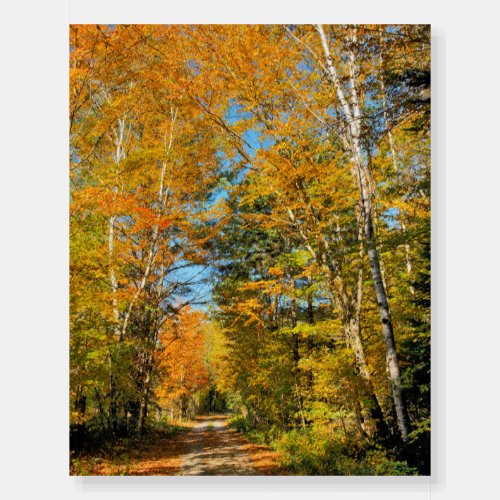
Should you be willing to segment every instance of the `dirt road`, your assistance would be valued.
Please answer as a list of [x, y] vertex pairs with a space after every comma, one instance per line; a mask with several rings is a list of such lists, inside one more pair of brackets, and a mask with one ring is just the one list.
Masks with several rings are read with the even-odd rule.
[[223, 416], [215, 416], [213, 417], [201, 417], [196, 423], [192, 431], [184, 436], [187, 452], [183, 457], [180, 475], [258, 475], [259, 473], [254, 467], [251, 454], [248, 449], [248, 443], [242, 439], [240, 435], [227, 427], [227, 419]]
[[156, 441], [145, 443], [137, 442], [136, 446], [116, 449], [113, 455], [80, 458], [80, 470], [75, 470], [75, 475], [179, 475], [183, 476], [222, 475], [244, 476], [251, 475], [277, 475], [282, 473], [279, 467], [278, 455], [265, 446], [260, 446], [249, 442], [240, 434], [229, 427], [227, 415], [198, 416], [194, 421], [186, 424], [187, 429], [172, 437], [161, 438]]

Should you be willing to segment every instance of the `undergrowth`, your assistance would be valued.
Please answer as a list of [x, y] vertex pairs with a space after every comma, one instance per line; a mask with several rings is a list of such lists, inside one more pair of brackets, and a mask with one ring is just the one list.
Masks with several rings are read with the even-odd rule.
[[111, 461], [113, 465], [113, 475], [127, 475], [131, 459], [138, 450], [145, 449], [156, 444], [163, 439], [169, 439], [186, 428], [163, 421], [159, 422], [149, 422], [142, 435], [136, 434], [116, 436], [106, 433], [99, 433], [91, 427], [87, 429], [83, 437], [83, 442], [79, 448], [70, 450], [70, 475], [93, 475], [95, 468], [105, 461]]
[[279, 453], [282, 467], [294, 475], [356, 475], [379, 476], [404, 476], [417, 475], [418, 471], [413, 467], [409, 466], [407, 462], [399, 460], [388, 451], [380, 447], [376, 447], [368, 442], [363, 448], [353, 440], [343, 439], [324, 428], [312, 428], [284, 430], [273, 427], [265, 430], [253, 428], [248, 418], [241, 415], [236, 415], [230, 421], [230, 425], [238, 431], [244, 433], [251, 441], [261, 444], [266, 444]]

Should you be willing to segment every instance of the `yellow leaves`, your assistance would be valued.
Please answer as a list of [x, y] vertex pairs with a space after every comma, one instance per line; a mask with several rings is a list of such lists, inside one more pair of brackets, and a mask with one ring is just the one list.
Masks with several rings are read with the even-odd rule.
[[264, 324], [262, 316], [262, 303], [256, 298], [250, 298], [246, 299], [241, 299], [227, 307], [223, 306], [226, 311], [230, 312], [237, 317], [243, 318], [244, 322], [244, 326], [248, 326], [252, 325], [256, 327], [262, 327]]
[[272, 266], [268, 268], [268, 271], [270, 275], [278, 277], [283, 277], [285, 274], [284, 269], [280, 267], [276, 266]]
[[71, 410], [70, 413], [70, 424], [73, 425], [77, 425], [82, 424], [86, 421], [85, 417], [81, 414], [81, 412], [75, 410]]

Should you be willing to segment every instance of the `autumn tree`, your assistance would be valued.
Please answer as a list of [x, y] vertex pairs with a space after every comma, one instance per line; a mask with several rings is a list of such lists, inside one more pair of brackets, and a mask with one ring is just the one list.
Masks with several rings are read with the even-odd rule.
[[[75, 385], [75, 408], [80, 408], [79, 398], [92, 398], [97, 416], [113, 432], [133, 421], [141, 431], [146, 417], [159, 331], [164, 323], [174, 317], [188, 304], [199, 300], [194, 286], [202, 280], [209, 255], [204, 245], [216, 229], [206, 208], [218, 180], [220, 162], [217, 156], [217, 139], [204, 115], [185, 89], [193, 71], [183, 50], [184, 42], [175, 28], [166, 31], [154, 26], [82, 27], [75, 25], [72, 29], [72, 71], [74, 94], [71, 110], [75, 133], [71, 135], [72, 191], [72, 298], [74, 365], [81, 380], [81, 365], [76, 359], [96, 356], [92, 343], [96, 337], [95, 319], [90, 323], [86, 320], [94, 309], [99, 318], [101, 335], [105, 342], [99, 344], [99, 360], [106, 358], [108, 379], [105, 384], [100, 371], [98, 384], [89, 380]], [[93, 259], [94, 272], [82, 267], [82, 259]], [[90, 284], [94, 292], [86, 294], [87, 303], [77, 299]], [[80, 411], [77, 419], [85, 419], [85, 411]], [[80, 334], [87, 340], [75, 341]], [[80, 240], [88, 243], [74, 247]]]
[[170, 411], [172, 416], [177, 412], [179, 419], [193, 414], [196, 407], [195, 396], [208, 385], [208, 370], [205, 359], [204, 346], [206, 339], [204, 332], [206, 320], [201, 312], [193, 311], [185, 307], [177, 316], [164, 324], [159, 335], [161, 346], [158, 355], [159, 382], [155, 390], [160, 405]]

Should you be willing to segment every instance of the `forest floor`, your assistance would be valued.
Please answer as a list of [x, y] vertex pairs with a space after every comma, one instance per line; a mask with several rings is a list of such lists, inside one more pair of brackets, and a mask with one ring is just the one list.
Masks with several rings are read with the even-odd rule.
[[228, 415], [198, 416], [193, 422], [183, 423], [184, 429], [174, 436], [162, 438], [152, 441], [123, 442], [114, 447], [112, 452], [102, 452], [92, 456], [84, 455], [73, 459], [71, 469], [72, 475], [180, 475], [184, 476], [209, 475], [279, 475], [284, 473], [279, 467], [279, 455], [266, 447], [251, 443], [239, 433], [228, 427]]

